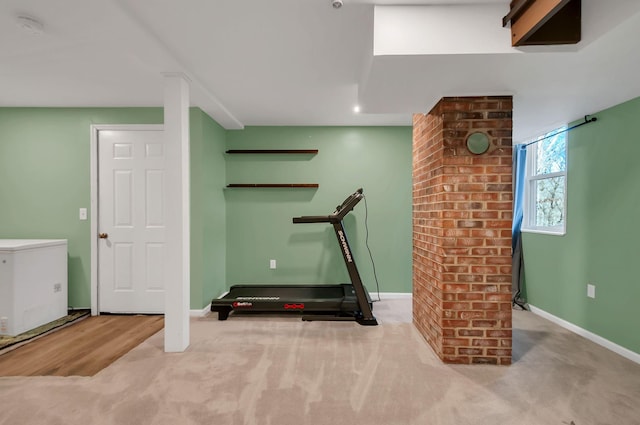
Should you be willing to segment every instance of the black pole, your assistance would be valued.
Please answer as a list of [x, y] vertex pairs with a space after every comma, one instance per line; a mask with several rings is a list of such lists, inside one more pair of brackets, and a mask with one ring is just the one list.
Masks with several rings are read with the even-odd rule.
[[584, 125], [587, 124], [597, 121], [597, 117], [590, 117], [590, 115], [585, 115], [584, 120], [583, 122], [570, 127], [547, 136], [528, 143], [524, 145], [526, 147], [530, 145], [535, 144], [542, 141], [555, 136], [562, 133], [567, 132], [574, 129]]

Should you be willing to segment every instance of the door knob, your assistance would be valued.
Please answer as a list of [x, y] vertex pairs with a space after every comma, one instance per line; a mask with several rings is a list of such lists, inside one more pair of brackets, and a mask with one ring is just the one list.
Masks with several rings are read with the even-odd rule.
[[108, 238], [108, 234], [106, 233], [99, 233], [99, 235], [98, 235], [100, 239], [106, 239]]

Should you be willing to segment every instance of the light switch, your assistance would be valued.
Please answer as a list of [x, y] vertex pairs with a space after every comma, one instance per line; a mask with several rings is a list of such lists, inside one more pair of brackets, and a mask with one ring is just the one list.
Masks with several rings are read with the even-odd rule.
[[87, 220], [87, 208], [80, 208], [79, 211], [79, 219], [82, 220]]

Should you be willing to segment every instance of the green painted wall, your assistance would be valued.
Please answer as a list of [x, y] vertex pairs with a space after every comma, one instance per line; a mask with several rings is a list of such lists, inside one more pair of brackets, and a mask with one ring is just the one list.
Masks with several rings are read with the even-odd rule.
[[205, 218], [203, 209], [203, 196], [200, 195], [203, 190], [204, 180], [203, 171], [205, 167], [203, 155], [204, 145], [202, 123], [202, 114], [198, 111], [190, 110], [190, 127], [189, 131], [190, 143], [190, 224], [191, 231], [190, 240], [190, 275], [191, 279], [190, 294], [190, 306], [202, 307], [204, 283], [204, 272], [203, 268], [204, 260], [203, 246], [205, 237], [203, 230]]
[[[411, 292], [411, 128], [407, 127], [259, 127], [227, 132], [199, 109], [191, 109], [191, 186], [192, 259], [191, 307], [199, 310], [231, 284], [243, 282], [326, 283], [344, 282], [348, 277], [332, 229], [325, 225], [292, 225], [291, 218], [298, 215], [329, 214], [349, 193], [362, 186], [368, 199], [370, 239], [382, 292]], [[77, 308], [90, 307], [90, 222], [77, 219], [78, 208], [90, 205], [90, 124], [155, 124], [163, 121], [162, 108], [0, 108], [0, 238], [64, 238], [69, 240], [69, 304]], [[363, 279], [371, 291], [375, 291], [373, 271], [365, 244], [365, 208], [363, 202], [344, 221]], [[230, 182], [313, 182], [321, 184], [319, 190], [224, 190], [225, 181]], [[224, 154], [224, 149], [231, 148], [319, 148], [319, 155], [234, 156]], [[268, 270], [268, 261], [271, 257], [279, 261], [277, 270]]]
[[[90, 301], [90, 221], [78, 221], [78, 207], [90, 207], [90, 124], [157, 124], [163, 122], [163, 108], [0, 108], [0, 238], [61, 238], [69, 240], [69, 305], [76, 308], [89, 308]], [[202, 243], [191, 250], [197, 254], [192, 259], [192, 308], [202, 308], [214, 292], [219, 292], [220, 273], [224, 273], [224, 251], [219, 247], [224, 245], [224, 214], [222, 193], [218, 188], [224, 183], [224, 164], [221, 153], [224, 148], [224, 131], [199, 109], [191, 109], [193, 187], [198, 191], [192, 198], [194, 209], [192, 220], [195, 224], [191, 237]], [[216, 214], [215, 220], [204, 219], [207, 214]], [[205, 165], [210, 158], [213, 166]], [[216, 241], [205, 240], [211, 237]]]
[[[332, 227], [326, 224], [292, 224], [292, 217], [303, 215], [327, 215], [350, 194], [361, 186], [367, 198], [369, 239], [382, 292], [411, 292], [411, 251], [412, 127], [249, 127], [243, 130], [227, 131], [227, 148], [232, 149], [319, 149], [318, 155], [226, 155], [227, 183], [319, 183], [319, 189], [225, 189], [227, 215], [227, 281], [229, 285], [241, 283], [339, 283], [349, 280]], [[361, 202], [345, 219], [344, 224], [364, 283], [371, 292], [376, 291], [372, 266], [365, 244], [365, 203]], [[277, 259], [277, 269], [269, 270], [269, 259]]]
[[0, 238], [11, 239], [31, 238], [42, 239], [55, 238], [68, 239], [69, 305], [76, 308], [90, 308], [90, 221], [78, 221], [78, 211], [80, 207], [90, 207], [90, 124], [155, 124], [164, 122], [161, 108], [0, 108], [0, 206]]
[[[525, 258], [526, 295], [528, 303], [635, 352], [640, 353], [639, 320], [637, 314], [637, 302], [640, 298], [640, 280], [638, 276], [638, 244], [640, 232], [637, 222], [640, 215], [639, 181], [640, 135], [640, 97], [596, 114], [599, 121], [568, 132], [567, 233], [563, 237], [528, 233], [523, 235], [523, 247]], [[596, 284], [596, 299], [586, 297], [586, 283]]]
[[191, 201], [191, 308], [200, 309], [207, 305], [212, 299], [223, 293], [226, 287], [225, 276], [225, 261], [226, 249], [225, 202], [223, 194], [223, 188], [225, 180], [225, 163], [224, 159], [225, 143], [225, 130], [200, 109], [192, 108], [190, 113]]

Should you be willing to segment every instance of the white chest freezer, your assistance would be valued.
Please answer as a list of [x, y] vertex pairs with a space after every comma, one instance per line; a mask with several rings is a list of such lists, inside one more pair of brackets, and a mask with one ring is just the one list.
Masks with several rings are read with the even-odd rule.
[[0, 239], [0, 334], [14, 336], [67, 315], [68, 302], [67, 251], [67, 240]]

